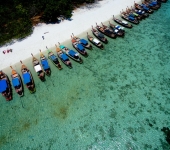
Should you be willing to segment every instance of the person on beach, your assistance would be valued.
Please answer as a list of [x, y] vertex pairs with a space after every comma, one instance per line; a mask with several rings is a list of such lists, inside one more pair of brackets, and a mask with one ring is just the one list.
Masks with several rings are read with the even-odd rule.
[[42, 37], [44, 41], [44, 36], [42, 36]]
[[4, 50], [3, 53], [4, 55], [6, 52], [6, 50]]

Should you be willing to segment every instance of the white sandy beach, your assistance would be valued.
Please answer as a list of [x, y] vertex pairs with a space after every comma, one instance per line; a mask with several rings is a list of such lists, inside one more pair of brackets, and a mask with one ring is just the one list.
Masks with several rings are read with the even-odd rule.
[[[91, 28], [91, 25], [95, 26], [95, 22], [99, 24], [110, 19], [111, 20], [113, 15], [119, 15], [121, 10], [134, 5], [134, 1], [135, 0], [103, 0], [91, 5], [85, 6], [78, 9], [74, 10], [73, 15], [71, 19], [73, 19], [71, 21], [65, 20], [62, 22], [58, 24], [38, 24], [34, 29], [33, 34], [20, 42], [15, 42], [14, 44], [6, 46], [6, 45], [0, 48], [0, 70], [1, 70], [20, 61], [20, 60], [24, 60], [31, 56], [31, 53], [35, 54], [39, 53], [39, 50], [45, 51], [46, 50], [46, 46], [49, 48], [53, 47], [59, 42], [61, 43], [65, 41], [70, 39], [71, 34], [73, 33], [77, 35], [84, 32], [86, 34], [85, 30], [86, 31]], [[3, 51], [8, 49], [12, 49], [14, 51], [4, 54], [3, 55]], [[142, 1], [140, 0], [136, 0], [135, 2], [139, 3]], [[44, 36], [44, 40], [43, 41], [42, 36]], [[49, 32], [45, 34], [44, 35], [45, 32]]]

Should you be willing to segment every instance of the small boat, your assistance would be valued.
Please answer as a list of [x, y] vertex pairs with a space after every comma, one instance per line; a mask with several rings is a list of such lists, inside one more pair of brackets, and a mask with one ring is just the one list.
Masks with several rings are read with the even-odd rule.
[[60, 63], [58, 58], [57, 57], [52, 51], [48, 49], [48, 57], [56, 67], [60, 70], [62, 69], [62, 67]]
[[139, 21], [137, 19], [130, 15], [124, 12], [121, 12], [121, 17], [126, 20], [134, 24], [139, 24]]
[[43, 69], [47, 76], [50, 76], [51, 74], [51, 70], [47, 59], [41, 51], [40, 49], [40, 61], [42, 65]]
[[131, 10], [136, 13], [140, 15], [143, 15], [143, 18], [145, 18], [149, 17], [149, 13], [148, 13], [141, 9], [132, 8]]
[[134, 5], [136, 9], [144, 11], [150, 14], [152, 14], [154, 11], [148, 7], [144, 4], [140, 4], [134, 3]]
[[34, 69], [38, 76], [41, 81], [44, 81], [45, 79], [45, 74], [41, 65], [40, 64], [40, 63], [37, 58], [34, 57], [32, 53], [31, 52], [32, 58], [32, 62]]
[[78, 42], [74, 39], [73, 39], [71, 35], [71, 41], [74, 48], [82, 55], [86, 57], [88, 56], [88, 54], [83, 46]]
[[23, 61], [20, 61], [22, 65], [21, 66], [21, 71], [24, 83], [30, 92], [30, 93], [34, 93], [36, 91], [34, 81], [32, 75], [30, 71], [22, 62]]
[[116, 38], [116, 35], [113, 31], [113, 30], [106, 26], [105, 25], [101, 26], [97, 25], [97, 22], [96, 25], [97, 30], [109, 37], [112, 38]]
[[96, 38], [97, 38], [104, 43], [107, 44], [108, 42], [107, 38], [101, 33], [97, 30], [93, 28], [93, 27], [92, 25], [92, 30], [91, 30], [94, 36], [96, 36]]
[[104, 47], [102, 43], [97, 39], [89, 35], [87, 31], [87, 37], [89, 41], [97, 47], [101, 49], [105, 48]]
[[152, 1], [144, 0], [143, 4], [144, 4], [148, 7], [154, 10], [158, 10], [161, 6], [161, 3], [159, 3], [156, 1]]
[[73, 37], [72, 38], [78, 42], [84, 47], [88, 49], [92, 49], [92, 45], [88, 43], [88, 41], [84, 39], [82, 39], [78, 37], [74, 36], [74, 34], [72, 32]]
[[59, 44], [59, 48], [69, 57], [75, 61], [81, 63], [79, 64], [83, 63], [83, 61], [81, 57], [80, 57], [78, 52], [75, 52], [75, 51], [68, 48], [63, 45], [60, 45], [60, 42]]
[[59, 47], [58, 48], [56, 44], [56, 52], [61, 61], [67, 66], [67, 67], [72, 68], [72, 64], [67, 55], [64, 53], [62, 51]]
[[142, 14], [139, 14], [134, 11], [131, 9], [127, 7], [126, 12], [127, 15], [128, 13], [130, 17], [131, 16], [137, 19], [137, 20], [141, 20], [145, 18], [146, 17]]
[[113, 20], [117, 23], [127, 28], [132, 28], [133, 26], [127, 22], [119, 19], [115, 18], [113, 14]]
[[109, 20], [109, 25], [110, 27], [114, 32], [117, 36], [123, 37], [125, 33], [124, 27], [122, 27], [118, 25], [111, 24]]
[[12, 90], [9, 78], [8, 77], [3, 71], [0, 71], [0, 93], [2, 93], [2, 94], [6, 99], [6, 101], [8, 101], [12, 100]]
[[16, 72], [17, 71], [13, 69], [11, 65], [10, 67], [12, 70], [11, 76], [12, 80], [12, 84], [16, 92], [19, 96], [23, 96], [24, 95], [23, 90], [24, 92], [22, 81], [20, 75]]

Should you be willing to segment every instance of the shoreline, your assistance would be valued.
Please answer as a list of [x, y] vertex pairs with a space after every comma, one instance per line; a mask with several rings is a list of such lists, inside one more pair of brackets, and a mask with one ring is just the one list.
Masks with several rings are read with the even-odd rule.
[[[120, 11], [127, 8], [127, 6], [133, 6], [134, 2], [134, 0], [102, 0], [90, 5], [83, 6], [74, 10], [73, 15], [71, 19], [71, 21], [67, 20], [61, 21], [61, 23], [57, 24], [49, 24], [41, 23], [34, 27], [33, 32], [32, 34], [23, 40], [22, 41], [18, 41], [11, 45], [6, 46], [6, 45], [2, 46], [0, 49], [0, 70], [9, 68], [10, 65], [16, 65], [21, 60], [23, 61], [31, 58], [31, 54], [32, 52], [34, 56], [39, 54], [39, 52], [40, 48], [42, 52], [46, 52], [46, 46], [50, 49], [54, 49], [55, 45], [59, 42], [61, 43], [65, 43], [69, 42], [71, 34], [73, 33], [77, 36], [81, 35], [89, 30], [90, 30], [92, 25], [95, 26], [96, 23], [100, 24], [101, 22], [105, 22], [108, 20], [112, 19], [113, 14], [114, 15], [119, 17]], [[12, 52], [7, 53], [3, 55], [3, 51], [8, 49], [12, 49]], [[140, 0], [138, 0], [137, 3], [140, 3]], [[41, 37], [44, 36], [44, 39]]]

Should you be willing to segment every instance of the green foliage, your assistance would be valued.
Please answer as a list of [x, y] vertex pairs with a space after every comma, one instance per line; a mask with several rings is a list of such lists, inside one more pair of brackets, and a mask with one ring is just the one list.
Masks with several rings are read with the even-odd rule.
[[33, 25], [31, 21], [31, 18], [36, 16], [40, 16], [42, 22], [50, 23], [54, 23], [58, 21], [58, 17], [61, 15], [65, 16], [67, 18], [71, 18], [72, 15], [73, 5], [78, 5], [85, 2], [88, 3], [94, 2], [94, 0], [28, 0], [7, 0], [3, 1], [0, 1], [0, 46], [4, 45], [5, 43], [9, 42], [14, 39], [20, 39], [24, 38], [32, 33]]

